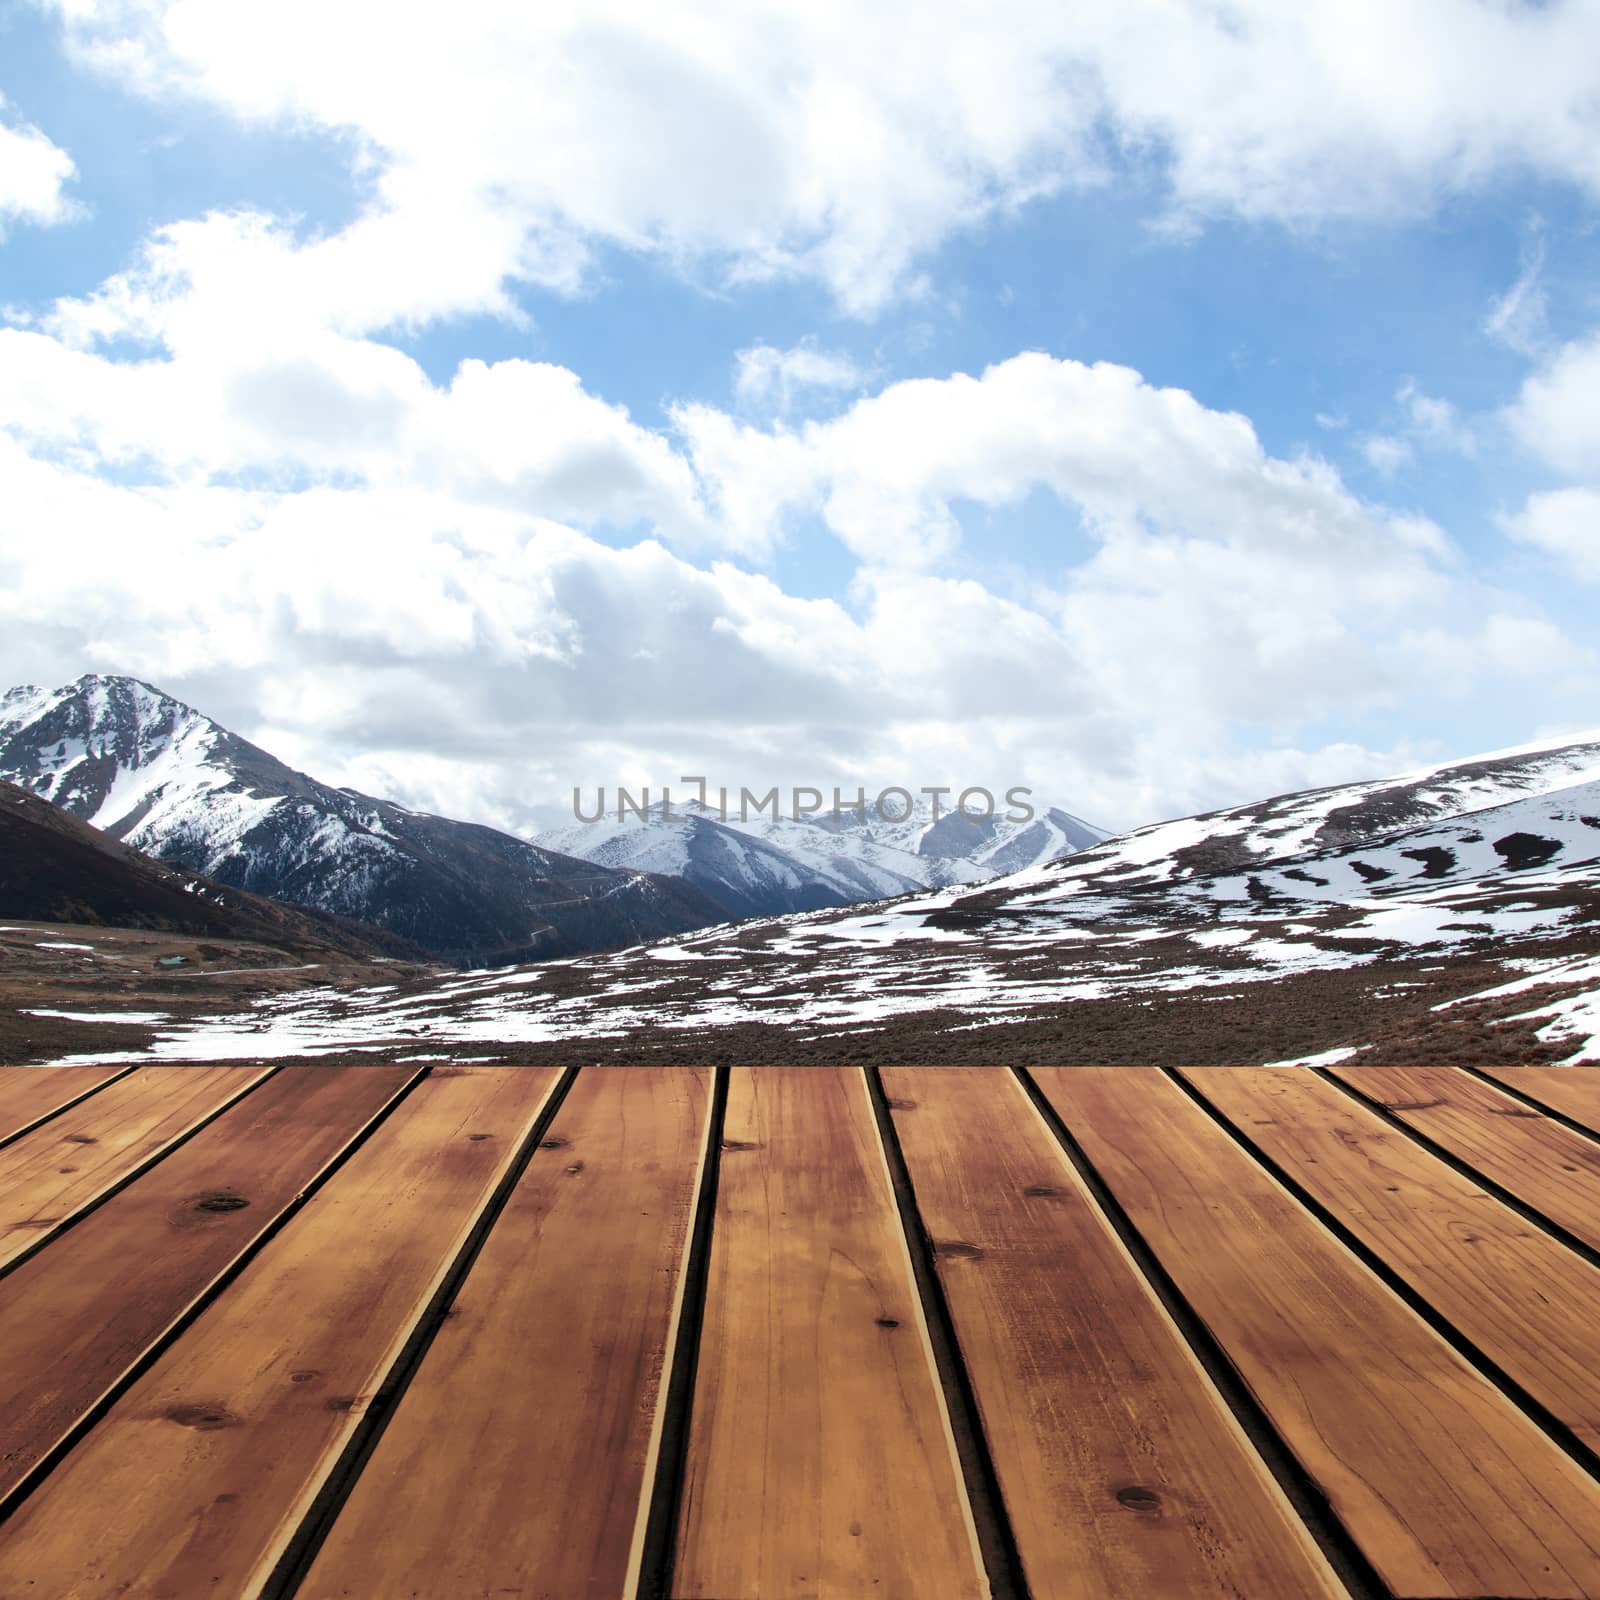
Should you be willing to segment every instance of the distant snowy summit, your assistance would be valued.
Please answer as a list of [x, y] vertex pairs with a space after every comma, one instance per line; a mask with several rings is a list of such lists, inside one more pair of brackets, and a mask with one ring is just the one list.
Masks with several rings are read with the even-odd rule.
[[544, 832], [535, 841], [543, 847], [612, 867], [665, 874], [683, 879], [723, 907], [732, 918], [802, 912], [960, 884], [978, 883], [1091, 848], [1109, 835], [1058, 807], [1018, 817], [1023, 808], [997, 807], [990, 816], [909, 794], [906, 800], [822, 808], [809, 815], [782, 814], [777, 804], [760, 811], [731, 798], [726, 808], [693, 800], [649, 805], [643, 816], [615, 804], [601, 818]]

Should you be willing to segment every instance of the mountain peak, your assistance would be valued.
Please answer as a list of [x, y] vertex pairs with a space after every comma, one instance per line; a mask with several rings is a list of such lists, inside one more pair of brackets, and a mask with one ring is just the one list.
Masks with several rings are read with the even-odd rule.
[[673, 800], [670, 815], [660, 799], [638, 813], [611, 814], [539, 835], [538, 844], [610, 866], [667, 873], [684, 879], [712, 898], [732, 917], [783, 914], [888, 898], [927, 889], [983, 881], [1100, 843], [1105, 833], [1054, 807], [1026, 816], [964, 814], [948, 804], [936, 818], [932, 801], [920, 797], [901, 807], [825, 810], [806, 816], [743, 814], [686, 797]]
[[719, 920], [719, 909], [687, 887], [566, 858], [495, 830], [418, 813], [350, 789], [338, 790], [290, 767], [155, 686], [124, 676], [91, 673], [54, 692], [9, 694], [0, 708], [0, 775], [149, 855], [244, 890], [370, 923], [405, 936], [449, 959], [478, 962], [574, 953], [695, 927]]

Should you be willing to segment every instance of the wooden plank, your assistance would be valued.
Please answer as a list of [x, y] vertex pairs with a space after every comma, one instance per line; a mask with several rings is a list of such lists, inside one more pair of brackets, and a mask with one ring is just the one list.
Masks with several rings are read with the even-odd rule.
[[935, 1258], [1032, 1595], [1038, 1600], [1119, 1600], [1131, 1594], [1182, 1596], [1341, 1596], [1347, 1593], [1013, 1074], [990, 1068], [884, 1070], [884, 1080], [922, 1221], [936, 1243]]
[[590, 1067], [581, 1074], [499, 1220], [297, 1596], [515, 1595], [556, 1599], [634, 1596], [661, 1419], [660, 1400], [680, 1305], [684, 1264], [709, 1132], [710, 1070]]
[[1527, 1067], [1498, 1068], [1489, 1067], [1480, 1069], [1489, 1076], [1600, 1135], [1600, 1067], [1580, 1067], [1565, 1068]]
[[1395, 1595], [1577, 1600], [1600, 1594], [1600, 1486], [1356, 1258], [1173, 1082], [1155, 1069], [1066, 1069], [1036, 1070], [1040, 1086], [1185, 1297], [1216, 1338], [1287, 1445], [1326, 1495], [1332, 1508]]
[[554, 1068], [453, 1070], [424, 1080], [193, 1325], [125, 1393], [14, 1515], [0, 1544], [0, 1595], [24, 1592], [25, 1578], [63, 1595], [257, 1595], [557, 1082]]
[[33, 1248], [104, 1194], [233, 1100], [246, 1093], [274, 1068], [261, 1066], [148, 1066], [108, 1086], [0, 1151], [0, 1267]]
[[1576, 1132], [1475, 1077], [1453, 1068], [1335, 1068], [1334, 1074], [1386, 1108], [1402, 1121], [1591, 1247], [1600, 1251], [1600, 1142]]
[[56, 1067], [0, 1067], [0, 1141], [8, 1140], [41, 1119], [47, 1117], [127, 1071], [124, 1067], [60, 1066]]
[[[7, 1495], [181, 1318], [418, 1071], [414, 1068], [288, 1066], [6, 1278], [0, 1289], [0, 1499]], [[212, 1210], [205, 1202], [219, 1198], [246, 1200], [245, 1206]]]
[[1600, 1273], [1562, 1243], [1496, 1199], [1344, 1093], [1307, 1070], [1293, 1069], [1198, 1069], [1185, 1075], [1249, 1140], [1282, 1165], [1319, 1202], [1473, 1344], [1591, 1446], [1600, 1446]]
[[935, 1595], [951, 1600], [987, 1595], [972, 1518], [865, 1081], [858, 1069], [802, 1068], [739, 1069], [732, 1074], [672, 1594], [683, 1600], [792, 1600]]

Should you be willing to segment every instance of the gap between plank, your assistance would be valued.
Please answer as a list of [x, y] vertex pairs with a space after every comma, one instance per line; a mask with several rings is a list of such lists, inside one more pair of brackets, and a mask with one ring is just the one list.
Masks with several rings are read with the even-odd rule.
[[1315, 1074], [1369, 1111], [1394, 1130], [1403, 1134], [1456, 1173], [1483, 1189], [1519, 1216], [1580, 1256], [1589, 1265], [1600, 1270], [1600, 1251], [1477, 1168], [1471, 1162], [1404, 1120], [1379, 1100], [1358, 1087], [1328, 1073], [1324, 1069], [1312, 1068]]
[[151, 1344], [123, 1371], [100, 1398], [79, 1418], [0, 1502], [0, 1526], [5, 1522], [73, 1447], [110, 1411], [121, 1398], [225, 1291], [265, 1247], [289, 1223], [427, 1076], [429, 1067], [418, 1070], [353, 1136], [237, 1257], [217, 1275]]
[[[0, 1280], [4, 1279], [99, 1209], [135, 1181], [182, 1147], [258, 1089], [284, 1070], [285, 1063], [267, 1069], [191, 1127], [157, 1150], [74, 1212], [30, 1242], [28, 1247], [14, 1255], [0, 1267]], [[259, 1069], [248, 1067], [230, 1068], [242, 1073]], [[94, 1093], [108, 1086], [103, 1084]], [[122, 1081], [120, 1077], [109, 1082]]]
[[553, 1086], [518, 1149], [471, 1226], [396, 1356], [379, 1379], [372, 1399], [269, 1573], [254, 1594], [261, 1600], [289, 1600], [307, 1576], [333, 1524], [431, 1346], [476, 1259], [564, 1101], [581, 1068], [567, 1067]]
[[668, 1600], [673, 1583], [682, 1495], [687, 1473], [693, 1401], [703, 1330], [730, 1074], [729, 1067], [715, 1067], [699, 1183], [680, 1272], [678, 1309], [668, 1348], [668, 1365], [658, 1398], [652, 1472], [647, 1460], [646, 1482], [641, 1485], [641, 1523], [637, 1530], [625, 1600]]
[[1005, 1508], [1003, 1493], [984, 1432], [970, 1375], [960, 1354], [958, 1335], [935, 1268], [931, 1241], [916, 1204], [914, 1188], [878, 1068], [863, 1071], [898, 1212], [915, 1291], [919, 1299], [975, 1531], [977, 1544], [993, 1600], [1027, 1600], [1030, 1592], [1015, 1535]]
[[[109, 1075], [53, 1109], [45, 1112], [12, 1133], [0, 1139], [0, 1150], [34, 1131], [56, 1117], [78, 1106], [84, 1101], [139, 1069], [140, 1063], [135, 1063]], [[13, 1067], [0, 1069], [0, 1071], [47, 1071], [55, 1069]]]
[[[1536, 1111], [1549, 1120], [1594, 1143], [1600, 1143], [1600, 1130], [1582, 1123], [1561, 1110], [1547, 1104], [1535, 1095], [1515, 1087], [1477, 1068], [1469, 1066], [1457, 1066], [1454, 1070], [1467, 1075], [1486, 1086], [1495, 1089]], [[1587, 1070], [1580, 1068], [1550, 1070]], [[1586, 1069], [1600, 1072], [1600, 1067]]]
[[1322, 1489], [1290, 1449], [1207, 1324], [1195, 1310], [1054, 1107], [1026, 1068], [1011, 1070], [1128, 1253], [1287, 1500], [1353, 1600], [1392, 1600], [1392, 1593], [1335, 1512]]
[[1194, 1102], [1334, 1237], [1516, 1408], [1521, 1411], [1584, 1470], [1600, 1479], [1600, 1455], [1577, 1435], [1574, 1430], [1520, 1384], [1446, 1318], [1398, 1272], [1354, 1233], [1341, 1219], [1301, 1185], [1281, 1164], [1251, 1143], [1201, 1092], [1173, 1069], [1162, 1069]]

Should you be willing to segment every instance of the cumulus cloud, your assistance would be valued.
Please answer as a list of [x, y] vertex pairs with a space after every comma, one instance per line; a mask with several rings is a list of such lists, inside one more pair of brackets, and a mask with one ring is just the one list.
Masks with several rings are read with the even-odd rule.
[[1600, 581], [1600, 331], [1562, 345], [1527, 378], [1505, 416], [1511, 430], [1533, 457], [1574, 482], [1530, 494], [1521, 510], [1501, 518], [1501, 526], [1510, 537], [1554, 557], [1581, 580]]
[[689, 538], [698, 524], [698, 501], [689, 468], [663, 438], [595, 396], [566, 368], [528, 360], [463, 361], [447, 384], [434, 385], [410, 355], [340, 326], [338, 297], [297, 290], [297, 273], [320, 246], [297, 247], [265, 217], [220, 214], [159, 231], [134, 267], [83, 299], [61, 301], [33, 327], [0, 328], [0, 424], [39, 450], [66, 454], [80, 464], [170, 483], [251, 477], [270, 484], [357, 481], [376, 488], [451, 493], [466, 502], [524, 510], [586, 526], [643, 524]]
[[[660, 781], [686, 771], [774, 781], [1030, 782], [1094, 815], [1129, 822], [1240, 796], [1239, 729], [1293, 729], [1411, 695], [1430, 631], [1446, 636], [1479, 608], [1449, 571], [1449, 547], [1437, 529], [1356, 499], [1325, 462], [1268, 455], [1248, 421], [1120, 368], [1025, 355], [972, 375], [893, 384], [825, 422], [759, 427], [704, 408], [681, 415], [673, 438], [639, 427], [558, 368], [465, 363], [449, 386], [435, 389], [392, 350], [368, 372], [350, 352], [339, 405], [298, 376], [206, 390], [169, 349], [123, 364], [33, 330], [11, 330], [0, 398], [0, 479], [10, 534], [0, 554], [0, 634], [34, 677], [130, 669], [178, 691], [320, 773], [511, 826], [575, 783]], [[702, 568], [654, 538], [612, 549], [550, 514], [551, 505], [595, 519], [621, 494], [607, 449], [648, 469], [640, 504], [689, 508], [691, 540], [728, 527], [747, 545], [782, 538], [785, 520], [806, 511], [849, 543], [863, 563], [847, 603], [788, 595], [771, 578], [722, 561]], [[1063, 526], [1088, 531], [1094, 552], [1010, 598], [943, 567], [959, 540], [958, 504], [1011, 504], [1042, 489], [1059, 501]], [[1269, 766], [1280, 789], [1327, 773], [1322, 755], [1283, 745]], [[611, 462], [587, 481], [586, 451]]]
[[1524, 381], [1518, 396], [1506, 415], [1513, 432], [1532, 455], [1555, 468], [1577, 477], [1593, 473], [1600, 458], [1600, 331], [1565, 344]]
[[368, 315], [423, 316], [493, 304], [508, 280], [574, 287], [602, 245], [642, 251], [736, 282], [800, 275], [824, 282], [847, 310], [868, 315], [918, 281], [918, 262], [954, 231], [1071, 186], [1110, 181], [1130, 164], [1164, 178], [1169, 220], [1191, 224], [1215, 215], [1302, 222], [1422, 213], [1450, 194], [1519, 170], [1600, 192], [1600, 108], [1591, 89], [1600, 18], [1591, 6], [1509, 6], [1482, 0], [1323, 0], [1287, 8], [1273, 0], [1175, 7], [1160, 0], [1096, 0], [1063, 8], [1014, 3], [980, 13], [957, 0], [896, 0], [869, 9], [783, 0], [730, 8], [695, 2], [665, 11], [630, 0], [532, 6], [494, 0], [457, 8], [449, 26], [372, 0], [292, 0], [258, 11], [215, 0], [55, 0], [79, 55], [148, 92], [196, 94], [246, 118], [331, 129], [351, 139], [376, 179], [372, 207], [329, 254], [331, 272], [384, 266], [395, 275]]
[[1440, 544], [1440, 534], [1375, 514], [1352, 497], [1327, 465], [1313, 458], [1286, 460], [1268, 456], [1246, 417], [1208, 409], [1185, 390], [1153, 386], [1130, 368], [1027, 353], [989, 367], [980, 375], [896, 382], [828, 420], [759, 428], [703, 406], [682, 406], [674, 419], [727, 536], [760, 548], [779, 535], [786, 519], [817, 515], [866, 565], [915, 570], [936, 567], [960, 544], [959, 505], [1015, 506], [1036, 489], [1050, 490], [1104, 540], [1140, 530], [1215, 541], [1268, 554], [1287, 551], [1308, 561]]
[[[1450, 678], [1467, 686], [1509, 650], [1556, 662], [1562, 639], [1462, 582], [1440, 530], [1358, 498], [1324, 460], [1270, 455], [1249, 420], [1123, 367], [1024, 354], [982, 370], [886, 385], [816, 344], [751, 346], [738, 357], [735, 411], [685, 404], [657, 430], [550, 362], [467, 361], [438, 383], [384, 334], [456, 316], [521, 321], [520, 286], [581, 290], [613, 249], [642, 253], [710, 286], [804, 278], [861, 317], [918, 292], [932, 255], [952, 234], [1074, 186], [1156, 178], [1168, 221], [1400, 216], [1519, 168], [1600, 192], [1600, 111], [1588, 90], [1600, 23], [1592, 11], [1423, 0], [1176, 8], [1150, 0], [978, 12], [953, 0], [848, 8], [777, 1], [741, 7], [472, 3], [441, 29], [423, 15], [351, 0], [288, 0], [266, 11], [204, 0], [56, 0], [74, 50], [122, 83], [156, 96], [193, 95], [251, 122], [335, 133], [360, 179], [358, 214], [325, 234], [255, 211], [216, 212], [159, 227], [121, 274], [0, 332], [0, 638], [31, 677], [130, 669], [164, 684], [322, 773], [502, 823], [575, 783], [760, 771], [766, 781], [1030, 781], [1092, 815], [1124, 823], [1394, 765], [1395, 753], [1299, 746], [1319, 718], [1417, 702], [1445, 640], [1503, 613], [1511, 620]], [[1061, 560], [1005, 596], [957, 571], [968, 511], [1043, 501], [1062, 522]], [[1592, 460], [1592, 426], [1562, 409], [1590, 389], [1584, 349], [1571, 346], [1528, 381], [1516, 415], [1552, 462]], [[757, 570], [785, 540], [842, 540], [860, 567], [839, 601], [798, 598]], [[1467, 449], [1470, 435], [1448, 404], [1402, 390], [1403, 447]], [[1266, 728], [1274, 750], [1240, 754]]]
[[1600, 584], [1600, 488], [1571, 487], [1532, 494], [1521, 511], [1504, 519], [1503, 525], [1511, 537], [1539, 548], [1565, 563], [1579, 578]]
[[47, 227], [75, 219], [81, 212], [65, 190], [77, 171], [70, 156], [37, 127], [7, 115], [7, 100], [0, 94], [0, 233], [8, 221], [19, 221]]

